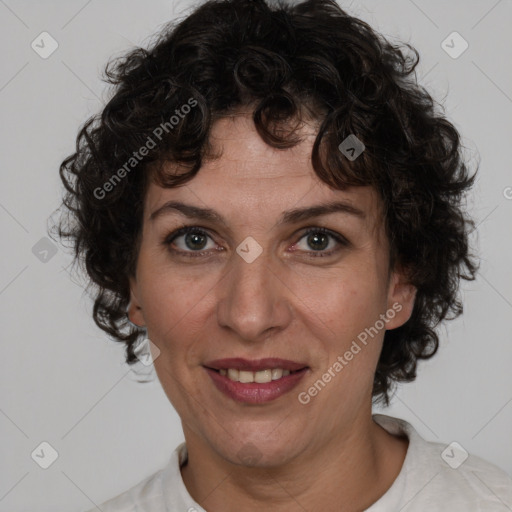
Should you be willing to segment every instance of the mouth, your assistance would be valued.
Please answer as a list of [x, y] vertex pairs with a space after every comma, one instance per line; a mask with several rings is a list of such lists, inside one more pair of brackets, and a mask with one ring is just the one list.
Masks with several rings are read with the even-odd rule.
[[214, 371], [234, 382], [249, 383], [261, 383], [259, 384], [267, 383], [278, 380], [306, 369], [306, 368], [299, 370], [292, 371], [281, 368], [275, 368], [262, 370], [254, 372], [254, 371], [241, 370], [234, 368], [220, 369], [208, 368]]
[[272, 358], [261, 359], [256, 361], [250, 361], [238, 358], [232, 358], [207, 362], [204, 366], [217, 389], [230, 398], [238, 402], [258, 404], [274, 400], [293, 389], [309, 370], [309, 366], [304, 364], [287, 360]]

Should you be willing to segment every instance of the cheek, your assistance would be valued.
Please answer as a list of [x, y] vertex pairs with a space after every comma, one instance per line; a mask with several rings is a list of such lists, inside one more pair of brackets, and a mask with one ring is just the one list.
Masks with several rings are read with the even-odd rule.
[[167, 396], [180, 415], [186, 413], [189, 390], [195, 388], [194, 377], [190, 371], [198, 357], [201, 348], [204, 344], [205, 330], [205, 318], [212, 305], [214, 287], [219, 276], [215, 279], [203, 272], [200, 279], [196, 279], [187, 272], [186, 274], [175, 267], [171, 269], [148, 265], [140, 274], [142, 305], [149, 339], [161, 350], [159, 356], [155, 361], [155, 370]]
[[190, 331], [196, 323], [200, 323], [199, 316], [213, 299], [216, 285], [221, 276], [212, 272], [208, 272], [198, 267], [196, 272], [193, 268], [184, 269], [176, 266], [158, 264], [142, 261], [139, 276], [141, 287], [142, 306], [145, 320], [149, 330], [159, 337], [166, 337], [166, 334], [172, 335], [173, 331], [179, 331], [181, 335]]
[[356, 336], [361, 330], [374, 324], [385, 304], [385, 297], [378, 285], [374, 275], [370, 272], [361, 272], [354, 267], [332, 271], [329, 275], [317, 276], [311, 276], [311, 279], [301, 279], [296, 281], [293, 291], [297, 298], [296, 305], [309, 320], [310, 325], [317, 325], [319, 330], [323, 330], [323, 336], [319, 336], [319, 339], [336, 338], [338, 344], [350, 337]]

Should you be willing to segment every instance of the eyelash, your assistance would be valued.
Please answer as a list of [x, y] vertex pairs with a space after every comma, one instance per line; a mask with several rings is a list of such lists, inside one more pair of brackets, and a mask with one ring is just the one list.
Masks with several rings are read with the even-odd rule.
[[[199, 252], [197, 251], [186, 251], [171, 249], [170, 246], [175, 239], [181, 236], [192, 232], [210, 238], [212, 237], [202, 228], [195, 226], [184, 226], [167, 235], [163, 241], [163, 245], [167, 247], [174, 253], [188, 257], [200, 257], [205, 255], [212, 254], [208, 251]], [[299, 240], [313, 233], [321, 233], [331, 237], [343, 247], [348, 246], [349, 242], [344, 237], [325, 228], [321, 227], [310, 227], [302, 234]], [[326, 252], [325, 251], [317, 252], [313, 251], [310, 256], [313, 258], [330, 256], [337, 252], [341, 248], [337, 248]]]

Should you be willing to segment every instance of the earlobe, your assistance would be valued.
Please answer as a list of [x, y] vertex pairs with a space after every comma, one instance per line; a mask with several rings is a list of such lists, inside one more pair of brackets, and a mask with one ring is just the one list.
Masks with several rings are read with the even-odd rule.
[[132, 278], [130, 278], [130, 301], [127, 308], [126, 313], [128, 319], [131, 324], [135, 326], [140, 328], [145, 327], [145, 323], [142, 308], [139, 302], [137, 295], [137, 288], [136, 281]]
[[400, 327], [408, 321], [412, 314], [414, 306], [417, 288], [406, 280], [404, 274], [400, 273], [394, 273], [390, 283], [388, 298], [388, 308], [389, 316], [387, 313], [389, 320], [385, 326], [388, 330]]

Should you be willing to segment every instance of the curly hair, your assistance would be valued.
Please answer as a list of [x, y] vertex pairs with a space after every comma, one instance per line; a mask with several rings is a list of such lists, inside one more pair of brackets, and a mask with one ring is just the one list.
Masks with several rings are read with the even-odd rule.
[[[125, 314], [130, 299], [129, 278], [135, 271], [141, 236], [143, 202], [150, 178], [163, 187], [174, 187], [193, 179], [205, 160], [213, 157], [208, 139], [213, 122], [250, 105], [258, 135], [271, 147], [286, 149], [300, 142], [295, 130], [307, 112], [320, 123], [310, 158], [316, 174], [325, 184], [341, 190], [348, 186], [373, 185], [384, 204], [386, 233], [390, 242], [390, 268], [403, 267], [417, 290], [412, 316], [403, 326], [386, 332], [374, 379], [373, 399], [387, 403], [395, 382], [415, 380], [418, 360], [433, 357], [440, 342], [434, 328], [443, 320], [456, 318], [464, 311], [458, 296], [460, 279], [474, 280], [478, 265], [469, 251], [469, 236], [475, 224], [464, 211], [462, 201], [475, 179], [463, 154], [459, 133], [445, 117], [442, 108], [417, 81], [415, 71], [420, 55], [409, 43], [392, 44], [364, 22], [344, 12], [334, 0], [309, 0], [291, 5], [279, 0], [273, 5], [263, 0], [208, 0], [183, 19], [165, 24], [148, 49], [136, 48], [106, 63], [104, 80], [113, 86], [111, 98], [100, 113], [90, 118], [78, 132], [75, 152], [61, 163], [60, 175], [65, 187], [63, 206], [66, 210], [57, 226], [60, 238], [72, 241], [74, 260], [84, 266], [94, 293], [93, 321], [113, 339], [125, 343], [127, 364], [136, 362], [134, 347], [144, 333], [130, 325]], [[351, 133], [364, 143], [365, 151], [352, 162], [337, 147]], [[171, 174], [164, 171], [164, 162], [178, 163], [187, 172]]]

